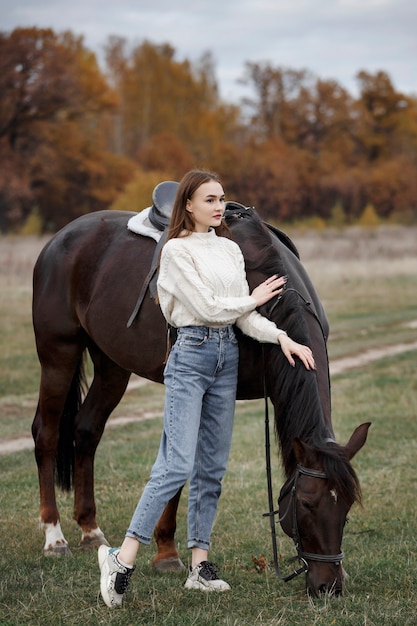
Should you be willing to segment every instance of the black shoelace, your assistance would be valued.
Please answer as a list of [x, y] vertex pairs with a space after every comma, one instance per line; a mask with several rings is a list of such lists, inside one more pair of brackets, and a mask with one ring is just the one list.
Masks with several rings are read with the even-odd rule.
[[206, 561], [202, 561], [200, 565], [199, 575], [206, 580], [217, 580], [218, 578], [218, 570], [217, 566], [213, 563]]
[[118, 572], [116, 576], [114, 588], [115, 588], [116, 593], [120, 594], [124, 594], [129, 584], [131, 575], [132, 575], [134, 568], [129, 568], [126, 573], [122, 573]]

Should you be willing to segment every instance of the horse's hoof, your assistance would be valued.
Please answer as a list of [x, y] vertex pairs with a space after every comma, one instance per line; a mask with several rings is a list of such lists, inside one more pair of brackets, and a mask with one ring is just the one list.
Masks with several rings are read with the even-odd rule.
[[88, 533], [84, 533], [78, 545], [82, 549], [93, 549], [98, 548], [103, 545], [110, 547], [110, 545], [106, 539], [104, 535], [100, 529], [96, 529]]
[[55, 546], [54, 547], [50, 546], [49, 547], [44, 549], [42, 554], [46, 557], [72, 556], [71, 550], [69, 548], [67, 544], [63, 545]]
[[182, 572], [186, 569], [185, 566], [179, 557], [171, 557], [152, 561], [152, 567], [156, 570], [163, 573], [172, 572], [177, 573]]

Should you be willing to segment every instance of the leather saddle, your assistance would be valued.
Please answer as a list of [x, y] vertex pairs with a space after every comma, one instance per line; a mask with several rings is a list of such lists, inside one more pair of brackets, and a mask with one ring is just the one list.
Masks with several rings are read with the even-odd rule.
[[148, 216], [150, 222], [158, 231], [163, 232], [167, 227], [169, 225], [175, 198], [179, 183], [172, 181], [165, 181], [158, 184], [154, 189], [152, 195], [152, 203]]

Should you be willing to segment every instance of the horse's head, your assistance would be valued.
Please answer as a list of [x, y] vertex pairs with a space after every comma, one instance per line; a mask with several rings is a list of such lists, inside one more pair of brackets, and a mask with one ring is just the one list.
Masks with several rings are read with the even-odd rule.
[[355, 430], [346, 447], [329, 442], [328, 449], [314, 449], [296, 438], [293, 445], [297, 463], [297, 467], [293, 476], [288, 479], [282, 488], [279, 500], [279, 516], [282, 530], [293, 539], [299, 560], [305, 564], [307, 592], [316, 597], [324, 593], [338, 595], [342, 593], [345, 574], [342, 564], [344, 555], [341, 548], [344, 528], [349, 510], [355, 501], [360, 501], [360, 490], [359, 483], [350, 461], [365, 443], [370, 423], [364, 423]]

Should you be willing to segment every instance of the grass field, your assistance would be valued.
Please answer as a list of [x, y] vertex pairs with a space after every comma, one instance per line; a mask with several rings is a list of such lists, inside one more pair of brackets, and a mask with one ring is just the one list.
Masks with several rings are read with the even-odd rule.
[[[353, 461], [363, 488], [363, 508], [353, 507], [344, 537], [345, 567], [350, 575], [343, 598], [311, 600], [306, 596], [302, 577], [286, 584], [276, 578], [271, 567], [259, 574], [252, 558], [272, 557], [268, 522], [261, 515], [267, 509], [262, 401], [238, 402], [231, 457], [215, 527], [211, 555], [232, 587], [231, 594], [205, 594], [185, 592], [183, 575], [159, 575], [149, 565], [155, 548], [141, 550], [132, 584], [122, 610], [113, 612], [106, 608], [99, 597], [96, 553], [77, 550], [79, 531], [71, 520], [72, 495], [58, 494], [63, 527], [74, 556], [68, 559], [45, 559], [42, 555], [43, 538], [37, 527], [38, 489], [35, 462], [31, 450], [0, 456], [1, 494], [0, 625], [154, 624], [159, 625], [276, 625], [411, 626], [417, 624], [415, 585], [417, 577], [417, 496], [415, 463], [417, 456], [417, 352], [409, 351], [335, 376], [332, 381], [333, 419], [338, 440], [343, 443], [360, 422], [373, 421], [367, 444]], [[417, 269], [416, 231], [395, 230], [387, 232], [309, 235], [293, 236], [323, 301], [331, 323], [330, 359], [359, 353], [371, 347], [416, 341]], [[0, 240], [0, 327], [0, 440], [28, 435], [36, 404], [39, 371], [34, 350], [30, 316], [30, 271], [41, 241]], [[113, 429], [107, 429], [97, 452], [96, 493], [99, 522], [111, 544], [120, 542], [157, 451], [161, 426], [161, 416]], [[163, 389], [154, 384], [128, 392], [115, 414], [140, 417], [144, 410], [157, 413], [162, 410]], [[186, 498], [182, 498], [177, 535], [179, 552], [186, 563]], [[278, 531], [280, 556], [292, 556], [292, 542]], [[281, 476], [278, 460], [274, 453], [274, 485], [277, 494]]]

